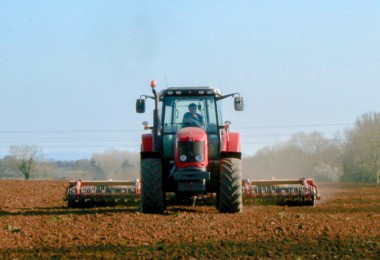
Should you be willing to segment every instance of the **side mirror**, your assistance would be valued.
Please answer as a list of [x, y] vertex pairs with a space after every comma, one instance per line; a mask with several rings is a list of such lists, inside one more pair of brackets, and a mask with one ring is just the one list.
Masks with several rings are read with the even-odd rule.
[[136, 102], [136, 112], [139, 113], [144, 113], [145, 111], [145, 100], [143, 99], [137, 99]]
[[238, 96], [240, 97], [235, 97], [234, 100], [234, 107], [236, 111], [243, 111], [244, 109], [244, 102], [243, 97], [242, 97]]

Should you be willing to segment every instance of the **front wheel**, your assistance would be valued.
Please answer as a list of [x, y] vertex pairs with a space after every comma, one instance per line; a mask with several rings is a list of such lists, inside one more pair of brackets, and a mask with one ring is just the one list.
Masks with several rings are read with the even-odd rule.
[[219, 201], [219, 205], [218, 210], [223, 213], [233, 213], [242, 212], [242, 167], [240, 159], [232, 158], [222, 158], [220, 164], [220, 182]]
[[162, 167], [162, 162], [160, 158], [146, 158], [141, 160], [141, 179], [142, 183], [141, 192], [141, 211], [144, 213], [162, 213], [164, 210], [164, 197], [163, 190]]

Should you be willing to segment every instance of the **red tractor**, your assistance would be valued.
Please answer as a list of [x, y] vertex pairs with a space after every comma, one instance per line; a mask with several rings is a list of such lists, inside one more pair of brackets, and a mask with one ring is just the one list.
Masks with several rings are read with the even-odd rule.
[[97, 204], [127, 203], [140, 198], [141, 210], [145, 213], [159, 213], [163, 212], [169, 199], [173, 202], [173, 197], [180, 202], [194, 202], [200, 198], [208, 198], [216, 194], [216, 207], [220, 212], [231, 213], [242, 212], [242, 197], [247, 201], [258, 201], [269, 200], [280, 204], [306, 206], [313, 206], [321, 196], [313, 179], [306, 179], [254, 180], [242, 179], [242, 169], [239, 133], [229, 131], [230, 121], [222, 121], [221, 101], [226, 98], [234, 96], [234, 106], [236, 111], [242, 111], [244, 106], [243, 99], [239, 93], [224, 95], [218, 89], [207, 87], [182, 87], [168, 88], [157, 93], [155, 89], [156, 84], [153, 80], [151, 84], [153, 96], [142, 95], [136, 102], [136, 112], [145, 113], [145, 99], [154, 99], [153, 122], [153, 127], [144, 122], [144, 128], [151, 132], [142, 135], [141, 154], [141, 179], [131, 180], [70, 181], [66, 196], [69, 207], [79, 207]]
[[240, 145], [240, 134], [229, 130], [230, 121], [222, 122], [221, 103], [223, 99], [234, 96], [234, 106], [236, 111], [242, 111], [244, 107], [243, 98], [237, 93], [222, 95], [221, 91], [215, 88], [205, 87], [173, 87], [165, 89], [158, 93], [155, 88], [156, 84], [152, 80], [151, 85], [153, 96], [142, 95], [136, 102], [136, 112], [145, 113], [145, 100], [149, 98], [154, 100], [153, 126], [148, 126], [147, 122], [143, 123], [145, 129], [151, 130], [151, 133], [143, 134], [141, 148], [141, 210], [145, 213], [159, 213], [164, 211], [166, 204], [166, 196], [173, 193], [179, 201], [193, 200], [212, 194], [216, 194], [216, 207], [220, 212], [233, 213], [242, 211], [242, 169]]

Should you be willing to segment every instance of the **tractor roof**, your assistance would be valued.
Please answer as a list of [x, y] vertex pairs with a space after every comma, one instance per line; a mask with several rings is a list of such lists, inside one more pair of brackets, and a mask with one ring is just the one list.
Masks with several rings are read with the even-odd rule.
[[212, 96], [221, 97], [222, 95], [221, 91], [219, 89], [205, 86], [202, 86], [198, 87], [170, 87], [161, 91], [159, 94], [160, 97], [169, 96]]

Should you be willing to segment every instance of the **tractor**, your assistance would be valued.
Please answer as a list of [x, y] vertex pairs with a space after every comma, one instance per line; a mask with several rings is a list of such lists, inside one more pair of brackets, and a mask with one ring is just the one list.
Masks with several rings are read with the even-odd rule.
[[153, 96], [143, 95], [136, 101], [136, 113], [145, 113], [145, 103], [146, 99], [154, 100], [153, 125], [149, 126], [148, 122], [143, 121], [144, 129], [151, 131], [142, 135], [141, 154], [141, 210], [145, 213], [160, 213], [165, 210], [168, 194], [174, 194], [178, 201], [192, 201], [210, 194], [216, 194], [216, 207], [220, 212], [229, 213], [242, 212], [242, 169], [240, 143], [240, 134], [229, 130], [231, 122], [227, 121], [223, 123], [221, 104], [222, 100], [234, 96], [234, 109], [241, 112], [244, 108], [243, 98], [237, 93], [223, 95], [219, 89], [208, 87], [173, 87], [167, 88], [158, 93], [156, 89], [156, 83], [152, 80], [151, 85]]
[[169, 202], [188, 203], [195, 205], [196, 201], [200, 199], [204, 201], [212, 197], [216, 207], [222, 213], [236, 213], [242, 211], [242, 199], [246, 202], [267, 200], [284, 205], [313, 206], [321, 197], [313, 179], [286, 179], [256, 180], [242, 179], [242, 168], [240, 142], [240, 133], [230, 131], [231, 121], [222, 121], [222, 100], [234, 96], [234, 110], [243, 112], [244, 106], [243, 98], [237, 93], [223, 95], [219, 89], [208, 87], [169, 87], [158, 93], [156, 89], [156, 83], [152, 80], [151, 87], [153, 95], [141, 95], [136, 102], [136, 113], [145, 113], [146, 99], [152, 99], [154, 103], [153, 118], [153, 124], [149, 125], [147, 121], [143, 121], [144, 129], [150, 132], [142, 134], [141, 147], [141, 178], [136, 180], [110, 180], [88, 181], [82, 180], [70, 181], [66, 194], [69, 207], [79, 207], [98, 204], [111, 205], [115, 203], [126, 203], [140, 200], [141, 212], [146, 213], [162, 213]]

